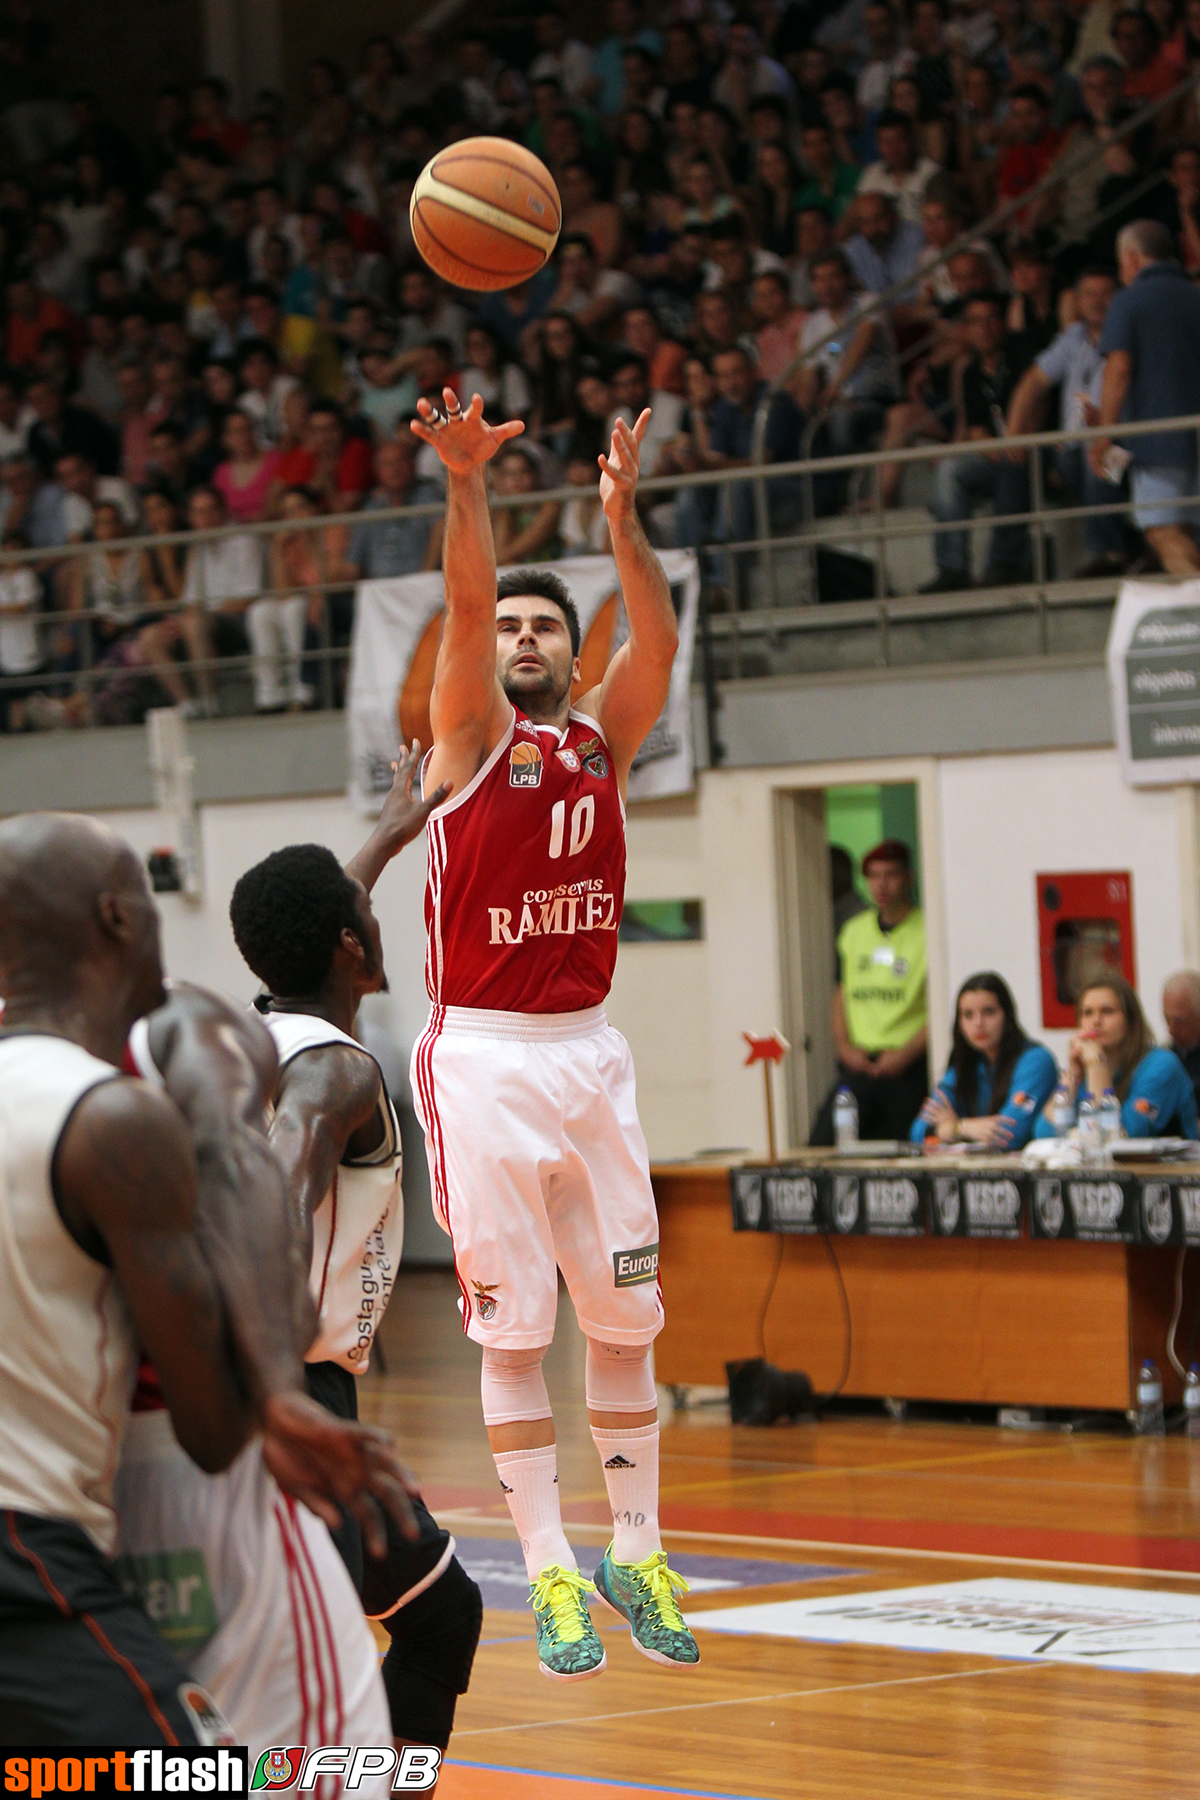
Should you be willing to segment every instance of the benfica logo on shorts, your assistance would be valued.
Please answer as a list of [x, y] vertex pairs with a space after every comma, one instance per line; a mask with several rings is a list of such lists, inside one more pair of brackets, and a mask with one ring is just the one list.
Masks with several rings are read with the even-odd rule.
[[584, 770], [598, 779], [605, 779], [609, 772], [609, 767], [600, 737], [596, 736], [583, 741], [576, 746], [577, 754], [581, 758]]
[[510, 754], [510, 785], [515, 788], [537, 788], [541, 782], [543, 770], [543, 759], [539, 746], [535, 743], [521, 741], [513, 745]]
[[472, 1284], [475, 1290], [475, 1300], [478, 1313], [481, 1320], [488, 1321], [495, 1316], [497, 1308], [497, 1302], [493, 1295], [498, 1284], [493, 1284], [486, 1286], [473, 1279]]

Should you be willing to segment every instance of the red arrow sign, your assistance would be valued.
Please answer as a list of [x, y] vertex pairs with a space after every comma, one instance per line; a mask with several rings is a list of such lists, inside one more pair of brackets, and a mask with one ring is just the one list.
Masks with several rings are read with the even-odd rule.
[[743, 1031], [742, 1035], [750, 1048], [744, 1067], [759, 1062], [780, 1062], [790, 1049], [789, 1042], [777, 1033], [760, 1038]]

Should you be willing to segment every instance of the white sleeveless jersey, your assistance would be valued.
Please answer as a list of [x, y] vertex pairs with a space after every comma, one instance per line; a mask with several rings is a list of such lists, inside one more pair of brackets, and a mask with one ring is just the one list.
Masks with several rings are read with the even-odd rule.
[[[399, 1124], [381, 1073], [383, 1141], [369, 1156], [339, 1165], [330, 1191], [313, 1215], [313, 1260], [309, 1284], [319, 1312], [318, 1335], [305, 1357], [308, 1362], [334, 1361], [356, 1375], [366, 1372], [374, 1335], [387, 1305], [401, 1254], [403, 1237], [402, 1158]], [[342, 1043], [369, 1057], [362, 1044], [320, 1017], [269, 1010], [261, 1015], [275, 1040], [282, 1068], [304, 1051]]]
[[112, 1271], [83, 1252], [59, 1215], [52, 1188], [52, 1165], [62, 1131], [83, 1094], [118, 1075], [112, 1067], [62, 1037], [22, 1033], [0, 1038], [0, 1506], [77, 1524], [110, 1556], [116, 1548], [116, 1522], [112, 1498], [113, 1479], [134, 1382], [136, 1349], [132, 1325]]

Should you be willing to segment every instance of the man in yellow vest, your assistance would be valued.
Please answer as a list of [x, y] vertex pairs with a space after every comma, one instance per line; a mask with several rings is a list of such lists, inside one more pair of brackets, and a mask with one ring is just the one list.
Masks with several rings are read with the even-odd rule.
[[875, 905], [850, 918], [838, 935], [838, 983], [832, 1005], [832, 1023], [838, 1058], [838, 1078], [813, 1127], [810, 1143], [817, 1146], [834, 1143], [833, 1112], [837, 1089], [848, 1087], [858, 1104], [860, 1140], [907, 1140], [909, 1129], [928, 1092], [926, 970], [926, 945], [923, 913], [912, 902], [911, 858], [908, 846], [899, 839], [886, 839], [863, 857], [862, 870]]

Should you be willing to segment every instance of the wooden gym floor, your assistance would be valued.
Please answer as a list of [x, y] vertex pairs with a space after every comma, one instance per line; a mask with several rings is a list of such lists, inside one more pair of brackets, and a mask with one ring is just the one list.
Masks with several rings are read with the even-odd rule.
[[[595, 1617], [609, 1657], [603, 1676], [583, 1684], [552, 1684], [537, 1672], [530, 1615], [511, 1577], [512, 1603], [486, 1610], [481, 1646], [438, 1790], [441, 1800], [633, 1800], [644, 1792], [750, 1800], [967, 1800], [967, 1796], [1027, 1800], [1181, 1800], [1200, 1795], [1200, 1676], [987, 1656], [975, 1650], [926, 1651], [699, 1629], [702, 1664], [696, 1671], [663, 1671], [634, 1652], [625, 1627], [603, 1609]], [[694, 1621], [711, 1609], [1000, 1577], [1196, 1597], [1200, 1615], [1200, 1444], [1108, 1434], [1022, 1434], [975, 1426], [859, 1419], [758, 1430], [731, 1427], [724, 1412], [694, 1412], [663, 1426], [661, 1519], [671, 1552], [787, 1566], [787, 1582], [699, 1592], [684, 1604]], [[453, 1278], [439, 1271], [403, 1274], [383, 1329], [389, 1373], [369, 1376], [362, 1386], [362, 1414], [392, 1427], [434, 1510], [460, 1539], [493, 1540], [512, 1563], [514, 1537], [487, 1446], [477, 1396], [478, 1352], [459, 1329]], [[583, 1412], [583, 1344], [565, 1296], [546, 1374], [557, 1421], [564, 1516], [582, 1567], [607, 1544], [605, 1486]]]

